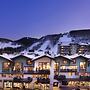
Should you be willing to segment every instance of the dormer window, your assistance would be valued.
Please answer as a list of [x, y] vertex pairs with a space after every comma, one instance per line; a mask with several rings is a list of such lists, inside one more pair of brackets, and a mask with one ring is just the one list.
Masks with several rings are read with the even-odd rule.
[[19, 71], [17, 72], [22, 71], [22, 63], [19, 62], [15, 62], [14, 66], [13, 71]]
[[67, 61], [65, 60], [64, 59], [63, 64], [67, 64]]
[[10, 62], [3, 62], [3, 71], [9, 71], [10, 67]]
[[74, 59], [72, 62], [72, 64], [76, 64], [76, 60]]
[[80, 69], [85, 69], [86, 67], [86, 62], [80, 62]]
[[32, 61], [31, 60], [27, 60], [26, 64], [27, 63], [29, 65], [33, 64], [32, 63]]

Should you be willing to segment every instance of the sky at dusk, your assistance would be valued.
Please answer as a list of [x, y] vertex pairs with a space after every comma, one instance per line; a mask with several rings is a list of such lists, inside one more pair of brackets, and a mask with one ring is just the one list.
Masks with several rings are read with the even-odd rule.
[[40, 37], [44, 35], [61, 33], [62, 32], [66, 32], [71, 30], [80, 29], [90, 28], [90, 0], [0, 0], [0, 36], [1, 38], [18, 39], [24, 37]]

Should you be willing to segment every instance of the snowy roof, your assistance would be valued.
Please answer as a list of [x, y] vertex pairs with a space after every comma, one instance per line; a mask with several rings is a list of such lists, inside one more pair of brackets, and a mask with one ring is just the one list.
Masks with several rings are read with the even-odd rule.
[[4, 58], [10, 61], [13, 61], [9, 58], [11, 57], [8, 55], [2, 54], [4, 55], [0, 55], [0, 57]]
[[89, 45], [90, 43], [84, 43], [80, 42], [77, 44], [82, 45]]
[[[74, 58], [82, 57], [88, 59], [87, 57], [83, 55], [80, 55]], [[73, 57], [72, 59], [74, 59]]]
[[53, 59], [55, 59], [50, 56], [51, 55], [46, 54], [48, 55], [44, 54], [39, 56], [38, 56], [33, 59], [34, 60], [36, 60], [40, 58], [47, 57]]
[[58, 54], [58, 55], [53, 58], [56, 58], [61, 57], [65, 58], [69, 60], [71, 60], [71, 58], [67, 57], [68, 56]]
[[23, 54], [19, 54], [11, 58], [14, 59], [21, 56], [24, 57], [31, 59], [33, 59], [28, 55]]
[[80, 54], [75, 54], [73, 55], [68, 55], [64, 56], [70, 59], [73, 59], [81, 56], [85, 58], [90, 59], [90, 55]]
[[90, 55], [85, 55], [86, 58], [90, 59]]
[[75, 55], [66, 55], [64, 56], [70, 59], [75, 58], [79, 56], [78, 54], [73, 54]]
[[33, 54], [31, 55], [27, 54], [22, 55], [28, 58], [33, 59], [35, 58], [35, 55]]

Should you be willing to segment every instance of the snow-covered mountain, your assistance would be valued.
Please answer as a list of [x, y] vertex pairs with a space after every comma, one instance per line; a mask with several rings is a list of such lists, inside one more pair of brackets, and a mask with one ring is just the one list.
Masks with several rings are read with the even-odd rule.
[[3, 49], [8, 47], [15, 48], [22, 46], [21, 45], [17, 43], [16, 43], [13, 41], [8, 39], [0, 38], [0, 49]]
[[14, 52], [18, 53], [16, 52], [20, 53], [20, 52], [22, 53], [29, 52], [29, 54], [41, 55], [42, 54], [57, 55], [58, 51], [58, 45], [69, 45], [71, 43], [76, 43], [80, 44], [78, 43], [82, 44], [81, 43], [87, 44], [88, 43], [89, 45], [90, 41], [90, 30], [73, 30], [75, 31], [71, 31], [67, 33], [63, 33], [57, 34], [47, 35], [42, 37], [38, 39], [37, 38], [25, 37], [15, 41], [10, 40], [2, 38], [0, 38], [0, 49], [2, 53], [14, 53]]
[[42, 37], [35, 43], [31, 45], [28, 49], [30, 51], [35, 51], [33, 52], [38, 54], [39, 54], [39, 55], [43, 53], [51, 55], [56, 55], [58, 52], [58, 45], [63, 44], [70, 44], [72, 41], [70, 36], [69, 38], [69, 33], [66, 33], [62, 34], [57, 34], [49, 35]]

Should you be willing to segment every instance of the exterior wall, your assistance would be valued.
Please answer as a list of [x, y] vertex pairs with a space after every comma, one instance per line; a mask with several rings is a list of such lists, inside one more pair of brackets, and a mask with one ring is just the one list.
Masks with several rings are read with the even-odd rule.
[[[77, 72], [80, 72], [80, 62], [86, 62], [86, 72], [89, 72], [90, 74], [90, 64], [88, 64], [88, 60], [86, 58], [80, 57], [79, 57], [74, 60], [76, 60], [76, 64], [69, 63], [71, 62], [71, 61], [65, 58], [61, 57], [55, 58], [55, 60], [56, 61], [52, 60], [51, 58], [47, 57], [40, 57], [42, 58], [38, 58], [38, 59], [34, 61], [34, 66], [33, 67], [34, 71], [36, 71], [36, 67], [38, 67], [40, 61], [41, 62], [46, 62], [50, 63], [50, 75], [49, 76], [51, 80], [52, 81], [55, 74], [54, 71], [54, 67], [55, 69], [54, 64], [56, 62], [54, 61], [58, 62], [59, 64], [59, 75], [66, 75], [67, 78], [77, 78], [79, 75], [78, 76], [74, 73], [76, 72], [60, 72], [60, 67], [63, 66], [69, 67], [70, 66], [76, 65], [77, 67]], [[23, 69], [24, 67], [25, 66], [31, 66], [27, 64], [27, 60], [31, 60], [29, 58], [23, 57], [20, 57], [16, 58], [12, 61], [17, 62], [23, 63]], [[8, 60], [1, 57], [0, 58], [0, 73], [2, 73], [2, 63], [6, 61], [8, 61]], [[34, 75], [30, 74], [24, 74], [24, 77], [28, 77], [28, 76], [32, 77]], [[65, 64], [63, 62], [64, 60], [68, 62]], [[70, 74], [70, 73], [72, 73], [71, 77]]]
[[27, 65], [26, 61], [27, 63], [27, 60], [31, 60], [30, 59], [23, 57], [19, 57], [17, 58], [12, 61], [17, 62], [23, 63], [23, 66], [28, 66], [30, 65]]
[[[21, 56], [22, 57], [18, 57], [13, 60], [15, 64], [15, 62], [20, 62], [23, 66], [22, 65], [22, 70], [21, 72], [14, 72], [16, 73], [12, 75], [14, 76], [12, 77], [20, 76], [25, 78], [28, 77], [28, 71], [27, 71], [27, 74], [22, 74], [25, 73], [26, 73], [26, 71], [24, 71], [24, 67], [33, 66], [33, 70], [34, 68], [34, 64], [29, 65], [27, 64], [27, 60], [31, 60], [31, 59]], [[29, 78], [30, 76], [32, 74], [29, 74]], [[22, 72], [23, 72], [24, 73], [20, 73]]]
[[53, 86], [54, 78], [54, 63], [55, 63], [52, 59], [51, 62], [50, 73], [49, 77], [50, 79], [50, 83], [51, 85], [50, 86], [51, 90], [53, 90]]
[[[56, 58], [55, 61], [59, 64], [59, 68], [58, 72], [60, 73], [60, 70], [61, 66], [69, 66], [70, 65], [70, 61], [64, 58], [60, 57]], [[68, 62], [65, 64], [63, 62], [64, 60]]]
[[87, 72], [89, 72], [90, 74], [90, 62], [87, 67]]
[[[65, 65], [66, 66], [70, 65], [70, 61], [64, 58], [60, 57], [59, 57], [55, 59], [57, 63], [58, 62], [60, 65]], [[64, 59], [66, 62], [67, 60], [67, 64], [63, 64]]]
[[[67, 77], [65, 78], [70, 78], [68, 75], [68, 73], [65, 73], [60, 71], [61, 67], [62, 66], [66, 66], [66, 67], [70, 66], [70, 61], [68, 59], [61, 57], [59, 57], [54, 60], [59, 63], [59, 71], [58, 69], [59, 75], [65, 75]], [[64, 60], [68, 62], [65, 64], [63, 62]]]
[[2, 73], [2, 66], [3, 64], [2, 63], [6, 61], [10, 61], [4, 58], [0, 57], [0, 73]]
[[86, 72], [87, 72], [88, 60], [86, 60], [86, 59], [82, 57], [78, 57], [77, 59], [76, 57], [76, 60], [77, 72], [80, 72], [80, 62], [86, 62]]
[[[77, 63], [72, 63], [68, 60], [64, 58], [60, 57], [59, 57], [57, 58], [56, 59], [56, 60], [59, 64], [59, 75], [65, 75], [67, 79], [68, 78], [78, 78], [79, 76], [79, 75], [75, 73], [79, 72], [86, 73], [86, 72], [90, 72], [90, 65], [88, 65], [88, 59], [87, 59], [83, 57], [79, 57], [75, 58], [76, 62]], [[67, 68], [71, 66], [77, 66], [77, 72], [75, 71], [76, 72], [68, 71], [70, 72], [66, 71], [67, 72], [63, 71], [64, 72], [60, 71], [60, 68], [61, 66], [65, 66]], [[80, 62], [86, 62], [86, 71], [80, 71]], [[65, 64], [63, 64], [64, 59], [65, 60], [67, 60], [67, 63]], [[72, 69], [73, 69], [73, 68], [72, 67]], [[71, 75], [70, 76], [70, 74], [71, 74]]]
[[37, 66], [38, 68], [39, 62], [46, 62], [50, 63], [51, 61], [51, 59], [47, 57], [43, 57], [41, 58], [37, 59], [39, 60], [33, 61], [35, 62], [34, 67], [34, 69], [35, 71]]
[[54, 75], [54, 65], [55, 61], [47, 57], [43, 57], [39, 58], [39, 59], [35, 61], [35, 65], [34, 69], [35, 71], [37, 66], [38, 68], [39, 62], [46, 62], [50, 63], [50, 76], [49, 74], [50, 82], [50, 88], [53, 90], [52, 88], [53, 88]]

